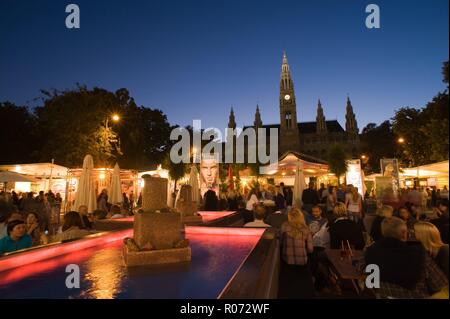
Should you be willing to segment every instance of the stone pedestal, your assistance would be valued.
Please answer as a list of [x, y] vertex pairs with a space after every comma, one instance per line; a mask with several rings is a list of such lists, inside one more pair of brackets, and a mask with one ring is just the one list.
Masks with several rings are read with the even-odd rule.
[[190, 247], [159, 250], [141, 251], [136, 252], [134, 251], [130, 251], [128, 247], [124, 244], [124, 259], [127, 266], [154, 265], [161, 264], [174, 263], [187, 262], [191, 260], [191, 249]]
[[189, 216], [183, 216], [182, 219], [182, 223], [185, 225], [198, 225], [203, 223], [203, 220], [201, 215], [191, 215]]
[[191, 260], [191, 250], [188, 240], [182, 238], [181, 231], [181, 214], [169, 212], [165, 213], [149, 212], [140, 212], [135, 215], [134, 224], [134, 239], [127, 238], [124, 241], [123, 253], [126, 266], [150, 265], [186, 262]]
[[125, 262], [127, 266], [149, 265], [186, 262], [191, 260], [191, 250], [188, 240], [183, 240], [181, 233], [182, 227], [180, 214], [170, 211], [167, 207], [167, 179], [144, 175], [145, 185], [142, 193], [143, 205], [143, 209], [134, 216], [134, 239], [126, 238], [124, 241], [123, 253]]
[[153, 177], [149, 175], [144, 175], [143, 178], [145, 183], [144, 187], [142, 191], [142, 209], [146, 212], [159, 210], [167, 207], [167, 191], [168, 183], [167, 179], [158, 177]]
[[180, 195], [176, 205], [176, 211], [182, 216], [181, 219], [183, 224], [193, 225], [202, 223], [202, 216], [197, 213], [198, 209], [197, 202], [192, 201], [192, 187], [189, 185], [183, 185], [180, 190]]
[[196, 215], [198, 211], [197, 204], [195, 201], [192, 201], [188, 202], [183, 200], [179, 200], [177, 203], [177, 207], [176, 208], [177, 212], [182, 213], [183, 213], [183, 216], [192, 216]]
[[181, 222], [180, 215], [175, 213], [165, 213], [143, 212], [135, 215], [134, 224], [134, 239], [137, 245], [142, 249], [172, 249], [177, 242], [181, 241]]

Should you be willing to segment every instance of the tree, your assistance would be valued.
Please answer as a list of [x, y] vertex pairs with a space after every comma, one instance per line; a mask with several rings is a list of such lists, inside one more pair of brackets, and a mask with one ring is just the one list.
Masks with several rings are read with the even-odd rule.
[[[37, 153], [37, 130], [36, 119], [30, 111], [24, 106], [16, 106], [15, 104], [8, 102], [0, 103], [0, 145], [1, 151], [0, 162], [4, 164], [27, 163], [35, 161]], [[52, 159], [47, 157], [46, 161], [50, 161]]]
[[424, 135], [429, 146], [427, 162], [443, 161], [448, 159], [449, 153], [449, 96], [448, 91], [444, 93], [440, 93], [422, 110], [421, 115], [424, 119], [424, 123], [420, 129], [422, 134]]
[[447, 61], [443, 63], [442, 73], [443, 75], [443, 82], [448, 84], [449, 84], [449, 61]]
[[125, 117], [119, 126], [120, 146], [124, 155], [120, 158], [119, 164], [124, 167], [131, 167], [144, 169], [150, 164], [160, 164], [164, 159], [166, 154], [170, 149], [171, 142], [170, 139], [170, 133], [172, 129], [165, 114], [161, 111], [156, 109], [152, 109], [141, 106], [129, 108], [126, 113]]
[[174, 181], [174, 189], [173, 194], [177, 193], [176, 192], [177, 181], [185, 176], [186, 173], [189, 166], [185, 163], [181, 162], [179, 163], [175, 163], [171, 160], [170, 155], [171, 154], [167, 154], [165, 160], [164, 158], [163, 167], [168, 170], [169, 177]]
[[[421, 165], [439, 161], [447, 160], [449, 153], [449, 141], [448, 137], [449, 127], [449, 94], [448, 89], [443, 92], [437, 94], [432, 101], [427, 104], [425, 108], [419, 109], [407, 107], [400, 108], [396, 113], [393, 119], [393, 129], [395, 134], [404, 138], [405, 142], [402, 145], [403, 152], [402, 155], [402, 160], [412, 166]], [[448, 62], [446, 62], [443, 68], [444, 82], [448, 83]]]
[[[101, 88], [88, 89], [84, 86], [78, 85], [76, 89], [64, 91], [42, 91], [43, 106], [38, 107], [34, 110], [38, 120], [40, 143], [40, 160], [46, 160], [53, 157], [57, 163], [71, 167], [80, 166], [85, 155], [89, 153], [93, 156], [96, 165], [105, 165], [109, 166], [118, 160], [120, 167], [137, 168], [144, 168], [151, 164], [161, 163], [168, 148], [171, 128], [165, 115], [161, 111], [143, 107], [138, 107], [126, 89], [120, 89], [113, 93]], [[119, 122], [108, 121], [113, 114], [118, 114], [120, 118]]]
[[365, 174], [370, 174], [376, 172], [380, 172], [380, 159], [385, 158], [391, 158], [396, 157], [396, 151], [397, 147], [395, 135], [392, 129], [392, 125], [389, 121], [385, 121], [378, 126], [374, 123], [369, 123], [362, 131], [360, 139], [361, 143], [361, 150], [365, 157], [365, 161], [363, 160]]
[[117, 133], [114, 132], [111, 127], [106, 125], [104, 126], [100, 126], [93, 134], [93, 140], [91, 141], [92, 153], [97, 153], [97, 157], [100, 163], [105, 166], [113, 165], [113, 162], [110, 162], [110, 160], [114, 160], [119, 156], [123, 154], [120, 149], [120, 141]]
[[340, 181], [340, 177], [344, 174], [345, 174], [347, 170], [347, 166], [346, 161], [348, 157], [343, 146], [339, 144], [332, 145], [328, 152], [328, 160], [327, 160], [329, 167], [330, 171], [335, 174], [338, 179], [338, 183]]
[[[74, 90], [48, 92], [43, 90], [43, 105], [35, 109], [38, 120], [41, 144], [41, 159], [48, 158], [54, 158], [56, 162], [69, 167], [80, 166], [85, 155], [91, 154], [96, 164], [105, 164], [111, 158], [103, 153], [107, 147], [106, 143], [110, 132], [105, 131], [105, 121], [114, 113], [123, 114], [124, 108], [115, 94], [99, 88], [94, 88], [90, 90], [83, 86], [78, 85]], [[112, 157], [117, 157], [121, 154], [115, 153]]]

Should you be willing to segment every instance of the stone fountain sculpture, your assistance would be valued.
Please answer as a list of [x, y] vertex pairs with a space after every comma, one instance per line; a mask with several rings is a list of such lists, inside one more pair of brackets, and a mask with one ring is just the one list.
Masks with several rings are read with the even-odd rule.
[[179, 197], [176, 203], [176, 210], [181, 216], [182, 223], [187, 225], [198, 224], [202, 224], [202, 216], [198, 212], [198, 206], [197, 202], [192, 200], [192, 187], [186, 184], [181, 186]]
[[173, 263], [186, 262], [191, 260], [191, 250], [188, 240], [182, 237], [182, 229], [181, 216], [167, 208], [167, 179], [144, 175], [145, 186], [142, 192], [143, 207], [142, 211], [135, 214], [134, 223], [134, 238], [125, 238], [123, 250], [124, 259], [126, 266], [151, 265]]

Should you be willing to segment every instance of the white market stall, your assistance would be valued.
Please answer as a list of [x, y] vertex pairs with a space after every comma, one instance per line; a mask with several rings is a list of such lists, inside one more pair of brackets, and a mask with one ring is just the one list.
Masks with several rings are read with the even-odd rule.
[[52, 163], [32, 163], [28, 164], [20, 164], [0, 165], [0, 171], [17, 173], [29, 180], [17, 181], [8, 181], [6, 185], [3, 186], [9, 190], [13, 190], [17, 192], [32, 192], [47, 191], [51, 189], [53, 193], [60, 193], [63, 198], [65, 194], [65, 185], [68, 172], [68, 168], [63, 166]]

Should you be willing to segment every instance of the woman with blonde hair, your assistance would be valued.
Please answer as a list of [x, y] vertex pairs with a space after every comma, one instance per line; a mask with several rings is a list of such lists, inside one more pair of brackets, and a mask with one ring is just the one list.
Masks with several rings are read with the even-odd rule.
[[336, 218], [344, 217], [348, 217], [348, 213], [345, 204], [341, 202], [337, 202], [333, 209], [333, 214], [334, 214]]
[[280, 232], [281, 234], [282, 258], [284, 262], [290, 265], [305, 265], [307, 262], [307, 254], [313, 252], [312, 235], [305, 221], [303, 213], [298, 208], [293, 208], [288, 213], [288, 221], [282, 224]]
[[311, 291], [313, 291], [313, 282], [306, 283], [304, 278], [313, 278], [307, 265], [308, 261], [308, 254], [313, 253], [313, 248], [312, 235], [305, 221], [303, 213], [297, 208], [293, 208], [288, 213], [288, 221], [282, 224], [280, 231], [282, 264], [281, 262], [280, 286], [287, 287], [291, 287], [291, 289], [283, 289], [283, 294], [279, 298], [287, 298], [294, 297], [298, 298], [299, 291], [299, 287], [303, 287], [307, 284], [311, 285]]
[[423, 246], [429, 255], [433, 258], [436, 263], [442, 270], [448, 278], [449, 268], [449, 245], [445, 244], [442, 242], [439, 230], [432, 223], [426, 222], [419, 222], [414, 224], [415, 238], [422, 243]]
[[358, 188], [353, 186], [350, 189], [350, 194], [346, 199], [346, 204], [349, 215], [350, 218], [356, 222], [357, 222], [362, 219], [362, 197], [358, 192]]

